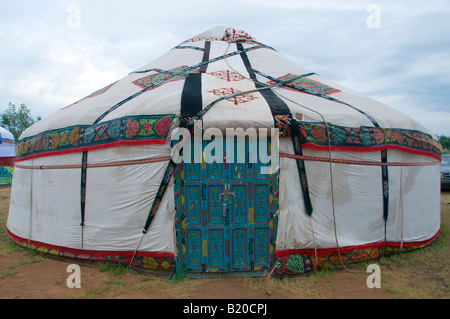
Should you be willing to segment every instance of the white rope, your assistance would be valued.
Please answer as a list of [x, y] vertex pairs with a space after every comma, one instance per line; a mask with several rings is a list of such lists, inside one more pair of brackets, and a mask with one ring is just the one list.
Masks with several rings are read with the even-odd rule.
[[313, 230], [312, 216], [310, 216], [309, 221], [310, 221], [311, 231], [313, 239], [314, 251], [316, 263], [317, 267], [319, 263], [318, 264], [317, 247], [315, 237], [314, 228]]
[[337, 233], [337, 227], [335, 210], [334, 189], [333, 172], [332, 165], [331, 144], [331, 140], [330, 131], [328, 123], [323, 115], [319, 112], [303, 105], [284, 96], [278, 92], [274, 92], [274, 93], [287, 100], [299, 106], [319, 115], [324, 123], [326, 127], [328, 139], [328, 156], [329, 164], [331, 192], [332, 211], [333, 217], [333, 224], [335, 241], [339, 259], [343, 267], [345, 268], [345, 265], [342, 259]]
[[146, 233], [142, 233], [141, 237], [137, 246], [135, 250], [134, 251], [133, 255], [130, 261], [129, 266], [132, 267], [132, 263], [136, 254], [136, 253], [139, 248], [143, 238], [145, 234]]

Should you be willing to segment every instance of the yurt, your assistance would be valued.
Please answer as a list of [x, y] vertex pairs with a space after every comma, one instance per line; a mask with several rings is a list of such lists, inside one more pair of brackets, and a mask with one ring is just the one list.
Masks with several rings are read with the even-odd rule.
[[2, 127], [0, 127], [0, 185], [10, 185], [12, 182], [12, 177], [14, 172], [15, 156], [15, 140], [13, 134], [9, 131]]
[[177, 45], [156, 60], [131, 72], [127, 76], [44, 118], [22, 133], [16, 147], [16, 162], [7, 227], [8, 237], [19, 245], [51, 255], [82, 260], [111, 261], [154, 272], [185, 274], [189, 276], [249, 276], [302, 274], [324, 267], [341, 268], [349, 264], [426, 246], [438, 237], [440, 230], [440, 178], [439, 167], [441, 147], [434, 133], [416, 121], [388, 106], [348, 89], [296, 64], [271, 47], [258, 41], [245, 31], [228, 27], [215, 27]]

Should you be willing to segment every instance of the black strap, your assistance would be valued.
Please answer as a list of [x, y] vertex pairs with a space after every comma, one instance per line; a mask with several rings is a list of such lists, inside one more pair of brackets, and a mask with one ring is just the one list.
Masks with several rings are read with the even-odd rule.
[[210, 41], [205, 41], [204, 56], [203, 54], [202, 64], [199, 69], [200, 74], [201, 73], [205, 73], [207, 69], [209, 62], [209, 57], [210, 53], [211, 43]]
[[[94, 123], [95, 124], [99, 123], [102, 119], [115, 110], [124, 104], [146, 92], [158, 86], [167, 81], [170, 81], [173, 77], [187, 74], [188, 72], [201, 67], [203, 65], [208, 64], [212, 62], [218, 61], [241, 53], [241, 51], [235, 51], [209, 60], [200, 62], [185, 69], [176, 73], [171, 73], [171, 76], [161, 81], [143, 89], [130, 96], [119, 102], [106, 111], [97, 118]], [[244, 49], [243, 53], [246, 52], [258, 49], [265, 48], [271, 49], [270, 47], [263, 45], [254, 46]]]
[[[291, 83], [286, 83], [284, 85], [299, 91], [317, 96], [331, 101], [346, 105], [347, 106], [352, 108], [361, 113], [369, 119], [374, 125], [374, 126], [379, 127], [378, 123], [376, 121], [372, 116], [365, 112], [347, 103], [335, 98], [322, 94], [303, 88], [296, 86]], [[283, 81], [277, 78], [275, 78], [260, 71], [256, 70], [254, 70], [254, 72], [260, 75], [265, 77], [273, 82], [282, 83], [283, 83]], [[317, 73], [310, 73], [303, 76], [308, 76], [316, 74]]]
[[[300, 140], [300, 129], [289, 108], [283, 100], [270, 89], [262, 90], [260, 92], [269, 106], [273, 116], [275, 127], [280, 128], [282, 131], [287, 130], [292, 137], [295, 155], [303, 156]], [[310, 216], [312, 215], [313, 209], [311, 201], [305, 167], [303, 159], [296, 159], [297, 167], [304, 200], [305, 208], [306, 213]], [[266, 86], [257, 81], [256, 75], [253, 69], [246, 53], [242, 52], [241, 57], [248, 73], [251, 79], [254, 81], [256, 88], [262, 88]], [[237, 43], [237, 49], [240, 51], [244, 50], [242, 43]]]
[[[386, 222], [388, 218], [389, 206], [389, 196], [388, 167], [386, 166], [382, 166], [382, 172], [383, 202], [383, 217]], [[383, 163], [387, 163], [387, 150], [382, 150], [381, 153], [381, 160]]]
[[81, 213], [81, 221], [80, 225], [82, 228], [81, 241], [81, 245], [83, 249], [84, 233], [85, 209], [86, 195], [86, 188], [87, 166], [87, 161], [88, 153], [89, 152], [85, 151], [82, 153], [81, 174], [81, 186], [80, 191]]
[[[335, 102], [348, 106], [359, 112], [368, 118], [372, 122], [375, 127], [380, 128], [380, 127], [376, 120], [372, 116], [348, 103], [342, 101], [338, 99], [325, 95], [321, 94], [287, 83], [283, 85], [285, 85], [302, 92], [307, 93]], [[383, 210], [383, 218], [386, 222], [388, 218], [389, 204], [389, 191], [388, 170], [388, 166], [382, 166], [382, 178]], [[269, 79], [273, 82], [277, 83], [282, 83], [282, 81], [278, 79], [268, 75], [256, 70], [253, 70], [257, 73]], [[383, 163], [387, 163], [387, 150], [383, 150], [381, 153], [381, 160]]]
[[171, 160], [170, 160], [165, 172], [161, 183], [148, 215], [143, 231], [143, 233], [147, 233], [147, 231], [151, 224], [155, 216], [162, 198], [164, 195], [168, 185], [170, 181], [170, 179], [175, 170], [176, 164]]
[[185, 81], [181, 97], [180, 116], [180, 122], [184, 123], [186, 121], [199, 112], [202, 108], [202, 94], [201, 90], [202, 86], [201, 82], [202, 80], [202, 73], [193, 73], [188, 75]]
[[[181, 114], [180, 126], [186, 126], [186, 121], [197, 114], [202, 110], [202, 96], [201, 89], [202, 73], [205, 73], [208, 65], [210, 61], [209, 58], [211, 43], [210, 41], [205, 41], [205, 46], [202, 61], [200, 64], [199, 73], [192, 73], [188, 75], [185, 81], [181, 98], [181, 103], [180, 116]], [[157, 194], [151, 208], [142, 233], [146, 233], [151, 224], [170, 181], [170, 179], [175, 170], [176, 164], [171, 160], [170, 160], [164, 175]]]
[[211, 42], [206, 40], [202, 63], [199, 69], [199, 73], [193, 73], [189, 74], [185, 80], [181, 98], [180, 119], [180, 124], [182, 127], [186, 126], [186, 122], [193, 116], [202, 110], [203, 103], [202, 98], [202, 73], [205, 73], [208, 65]]

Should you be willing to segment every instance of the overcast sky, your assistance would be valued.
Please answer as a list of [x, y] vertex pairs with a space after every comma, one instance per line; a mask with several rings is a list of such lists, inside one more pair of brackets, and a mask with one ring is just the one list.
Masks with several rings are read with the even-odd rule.
[[411, 1], [365, 0], [325, 0], [321, 1], [285, 0], [230, 0], [226, 1], [206, 0], [126, 0], [65, 0], [16, 1], [0, 0], [0, 112], [4, 111], [10, 102], [19, 105], [24, 102], [35, 116], [45, 117], [99, 89], [125, 76], [130, 72], [152, 61], [183, 41], [215, 26], [225, 25], [244, 30], [261, 42], [271, 46], [306, 69], [394, 107], [421, 122], [437, 134], [450, 136], [450, 6], [447, 0]]

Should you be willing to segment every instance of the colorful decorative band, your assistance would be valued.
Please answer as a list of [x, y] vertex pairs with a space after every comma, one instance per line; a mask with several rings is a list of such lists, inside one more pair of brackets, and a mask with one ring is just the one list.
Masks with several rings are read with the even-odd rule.
[[32, 158], [66, 153], [79, 152], [83, 151], [127, 144], [164, 144], [174, 115], [171, 114], [167, 115], [156, 115], [134, 116], [125, 117], [100, 123], [95, 125], [85, 125], [73, 126], [55, 130], [47, 131], [37, 135], [19, 140], [16, 145], [16, 161], [21, 161]]
[[198, 68], [193, 69], [189, 66], [183, 65], [184, 66], [177, 67], [166, 71], [160, 70], [160, 71], [138, 79], [132, 82], [134, 84], [144, 89], [153, 89], [158, 87], [169, 82], [181, 80], [185, 79], [189, 74], [194, 73], [199, 73]]
[[174, 254], [170, 252], [136, 252], [135, 256], [133, 251], [95, 251], [81, 250], [51, 245], [35, 241], [29, 241], [26, 239], [15, 235], [7, 229], [7, 237], [12, 241], [22, 247], [55, 257], [66, 257], [79, 259], [87, 261], [96, 261], [121, 263], [129, 265], [134, 255], [132, 266], [138, 268], [154, 272], [166, 273], [171, 272], [174, 266]]
[[[291, 81], [290, 80], [299, 76], [293, 74], [289, 73], [277, 78], [279, 80], [284, 82], [290, 81], [286, 85], [280, 86], [287, 89], [293, 90], [298, 92], [298, 90], [317, 95], [329, 95], [341, 92], [341, 91], [337, 89], [324, 84], [314, 80], [307, 78], [301, 78]], [[268, 84], [274, 84], [274, 81], [269, 81]]]
[[359, 127], [346, 127], [328, 124], [328, 131], [325, 123], [319, 122], [308, 122], [298, 121], [300, 128], [300, 140], [303, 148], [308, 147], [326, 151], [331, 146], [331, 150], [342, 151], [354, 151], [359, 152], [380, 150], [389, 148], [394, 149], [400, 149], [426, 155], [430, 155], [440, 160], [440, 156], [442, 152], [442, 148], [439, 142], [430, 135], [420, 131], [394, 128], [389, 128], [367, 127], [363, 126]]
[[0, 168], [0, 185], [8, 185], [12, 183], [12, 179], [14, 172], [14, 164], [11, 166], [6, 166], [1, 165]]
[[184, 46], [178, 45], [180, 46], [176, 46], [172, 49], [191, 49], [200, 51], [204, 51], [204, 48], [202, 48], [195, 46]]
[[314, 249], [290, 250], [275, 251], [275, 265], [274, 274], [279, 276], [301, 274], [309, 273], [318, 269], [339, 269], [352, 264], [377, 259], [381, 257], [422, 248], [432, 243], [439, 235], [440, 230], [436, 234], [426, 241], [409, 243], [385, 242], [376, 243], [357, 246], [343, 247], [338, 251], [336, 248], [328, 249], [319, 249], [315, 252]]
[[[15, 141], [10, 139], [2, 138], [0, 138], [0, 144], [6, 143], [7, 144], [15, 144]], [[0, 135], [1, 137], [1, 133]]]
[[14, 166], [15, 162], [15, 157], [13, 156], [11, 157], [0, 157], [0, 166]]

